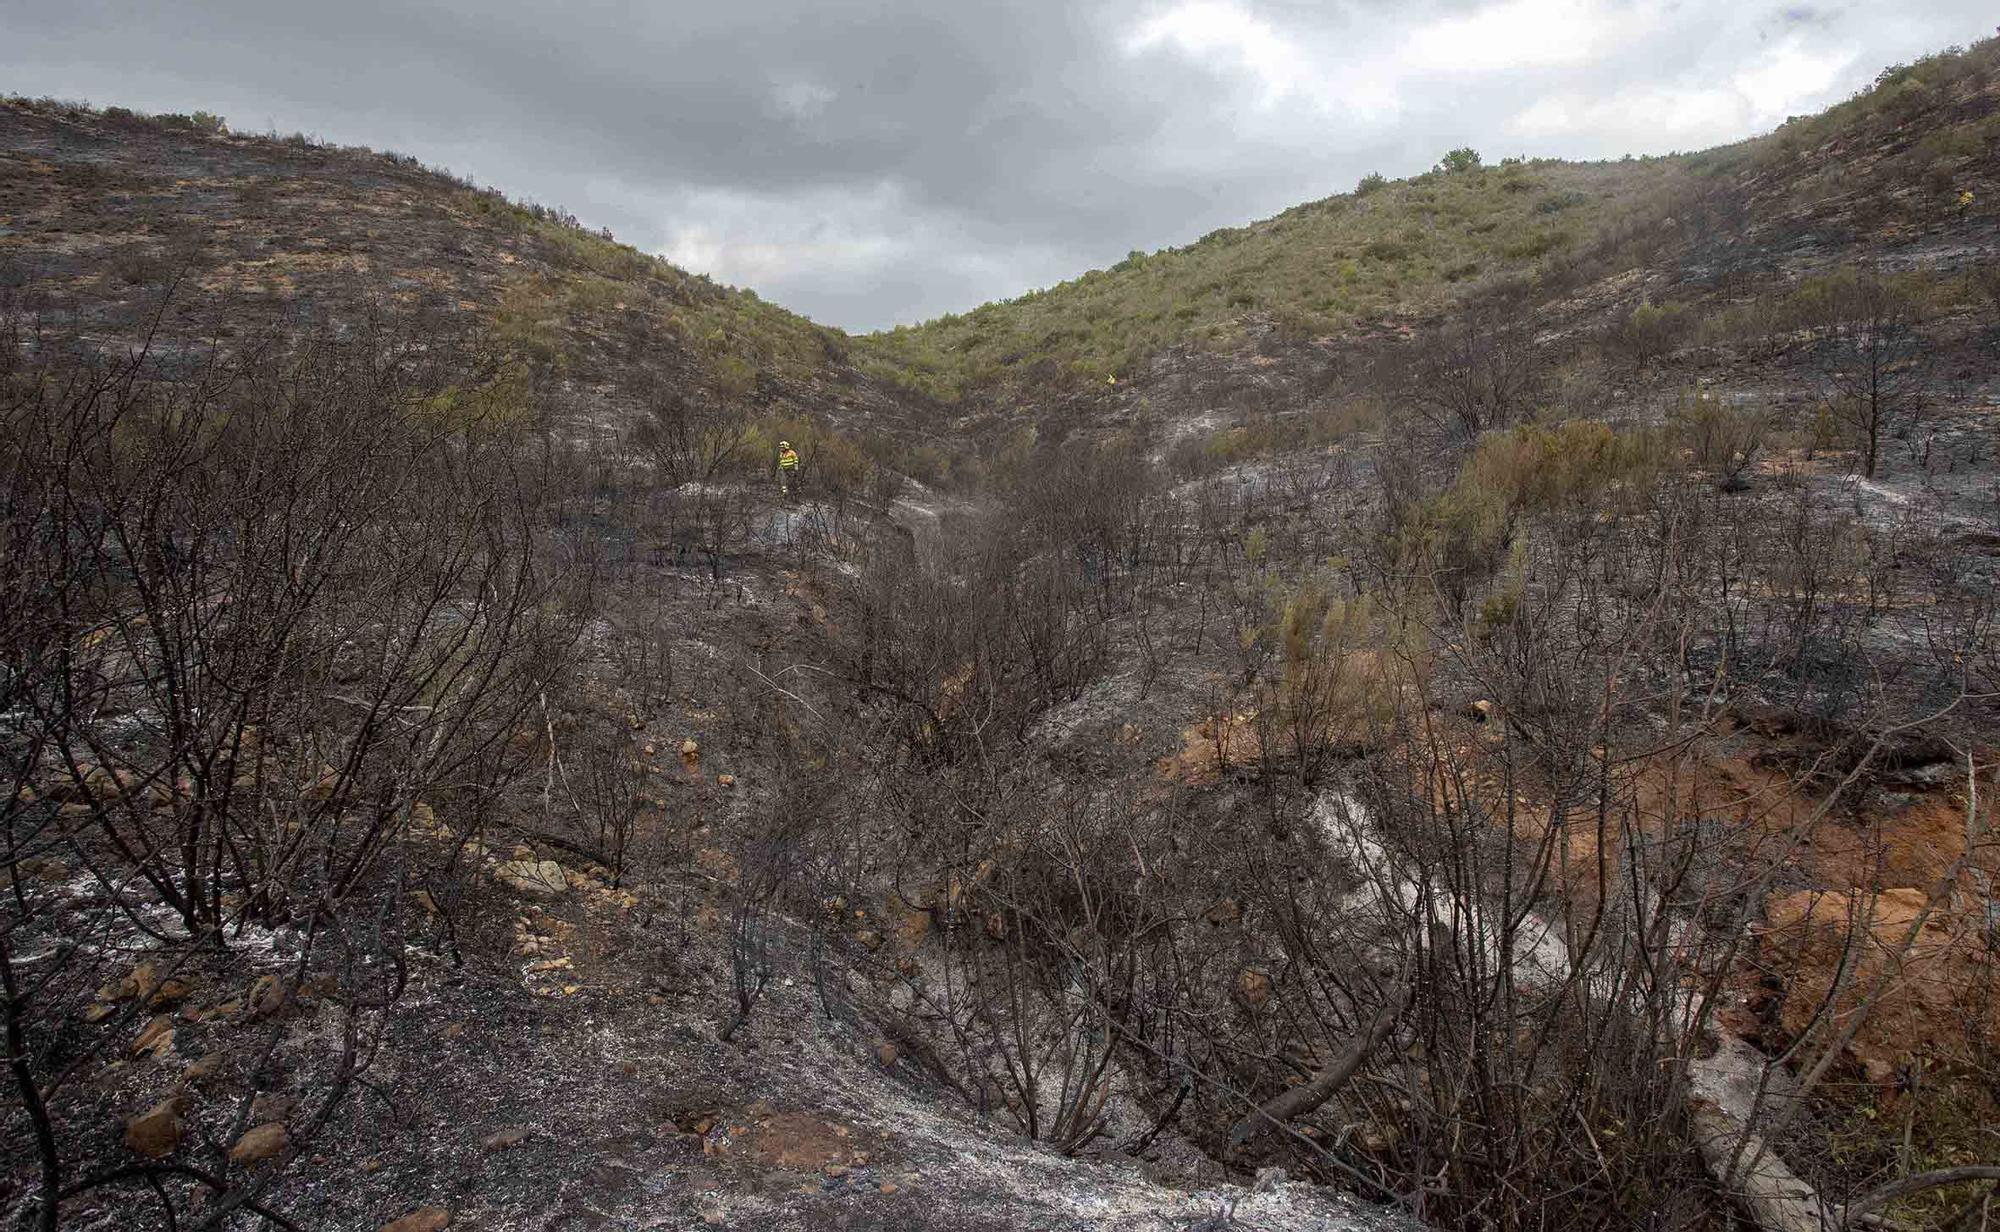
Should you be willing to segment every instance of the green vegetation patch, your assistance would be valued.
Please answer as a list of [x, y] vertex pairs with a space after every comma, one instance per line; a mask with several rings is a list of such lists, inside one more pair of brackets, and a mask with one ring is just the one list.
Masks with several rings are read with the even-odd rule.
[[1299, 206], [1264, 222], [1211, 233], [1191, 244], [1150, 254], [1132, 253], [1116, 265], [1000, 304], [855, 339], [855, 357], [868, 370], [949, 401], [975, 389], [1055, 376], [1078, 388], [1124, 377], [1147, 356], [1180, 343], [1226, 348], [1242, 339], [1252, 318], [1277, 323], [1288, 335], [1310, 337], [1331, 334], [1360, 321], [1435, 309], [1487, 278], [1526, 272], [1573, 247], [1621, 205], [1656, 191], [1674, 172], [1664, 161], [1579, 165], [1537, 160], [1484, 168], [1474, 151], [1452, 151], [1434, 172], [1394, 184], [1372, 175], [1350, 193]]

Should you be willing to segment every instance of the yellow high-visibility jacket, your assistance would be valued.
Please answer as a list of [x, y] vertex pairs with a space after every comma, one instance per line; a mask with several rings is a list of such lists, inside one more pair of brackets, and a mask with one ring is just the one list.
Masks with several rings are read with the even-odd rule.
[[797, 453], [789, 448], [778, 452], [778, 467], [785, 471], [793, 471], [797, 469], [799, 459]]

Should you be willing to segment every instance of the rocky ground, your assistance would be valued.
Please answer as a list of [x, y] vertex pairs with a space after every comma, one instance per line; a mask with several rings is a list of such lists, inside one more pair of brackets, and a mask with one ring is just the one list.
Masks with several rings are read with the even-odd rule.
[[[726, 1044], [717, 1037], [732, 1011], [726, 925], [703, 884], [612, 890], [601, 875], [520, 850], [487, 857], [492, 894], [454, 963], [437, 951], [412, 954], [407, 992], [365, 1084], [294, 1164], [274, 1205], [306, 1229], [588, 1229], [728, 1227], [766, 1229], [1135, 1229], [1243, 1226], [1345, 1232], [1406, 1226], [1393, 1214], [1272, 1174], [1247, 1187], [1220, 1174], [1176, 1175], [1109, 1147], [1084, 1158], [1061, 1158], [971, 1114], [909, 1058], [852, 1014], [847, 985], [866, 978], [784, 919], [770, 921], [771, 983], [745, 1028]], [[233, 958], [163, 970], [142, 957], [79, 1015], [78, 1032], [113, 1036], [87, 1081], [89, 1133], [139, 1156], [206, 1141], [246, 1169], [287, 1150], [287, 1126], [308, 1117], [311, 1080], [336, 1047], [341, 1016], [315, 991], [283, 996], [289, 938], [267, 934], [239, 937]], [[65, 1227], [132, 1227], [128, 1194], [113, 1202], [83, 1198], [67, 1209]], [[87, 881], [43, 885], [37, 892], [88, 895]], [[245, 1126], [228, 1137], [243, 1101], [255, 1095]], [[24, 1198], [14, 1173], [8, 1206]]]

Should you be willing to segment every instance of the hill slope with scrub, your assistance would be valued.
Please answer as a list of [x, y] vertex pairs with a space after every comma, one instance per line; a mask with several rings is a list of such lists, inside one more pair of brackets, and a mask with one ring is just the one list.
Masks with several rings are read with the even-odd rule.
[[283, 323], [322, 323], [419, 305], [476, 318], [492, 345], [569, 393], [577, 428], [627, 429], [640, 406], [661, 389], [781, 413], [813, 405], [896, 416], [897, 402], [845, 364], [847, 338], [741, 290], [716, 284], [591, 230], [561, 209], [520, 202], [405, 157], [331, 145], [308, 137], [234, 134], [215, 116], [152, 116], [43, 100], [0, 101], [0, 276], [45, 320], [102, 342], [131, 343], [162, 324], [243, 335]]
[[[1510, 158], [1488, 166], [1474, 150], [1451, 151], [1429, 173], [1393, 183], [1371, 175], [1355, 191], [1300, 206], [1269, 220], [1215, 232], [1185, 247], [1143, 254], [1045, 290], [861, 340], [869, 366], [950, 399], [991, 387], [1017, 398], [1026, 389], [1096, 386], [1142, 374], [1152, 357], [1183, 344], [1225, 354], [1257, 346], [1328, 344], [1411, 329], [1482, 293], [1518, 290], [1529, 303], [1596, 281], [1641, 275], [1744, 280], [1819, 247], [1856, 261], [1878, 248], [1885, 263], [1925, 261], [1921, 237], [1954, 234], [1974, 218], [1991, 222], [1995, 139], [1991, 41], [1971, 50], [1884, 70], [1872, 89], [1820, 115], [1795, 118], [1773, 134], [1707, 152], [1589, 164]], [[1628, 311], [1652, 285], [1644, 278], [1625, 296]]]

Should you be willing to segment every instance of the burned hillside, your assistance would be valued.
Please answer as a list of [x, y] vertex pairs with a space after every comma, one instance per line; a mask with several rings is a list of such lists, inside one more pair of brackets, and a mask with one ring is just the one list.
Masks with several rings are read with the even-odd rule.
[[[2000, 44], [1893, 69], [1858, 99], [1743, 146], [1629, 166], [1457, 162], [1024, 300], [897, 334], [853, 339], [393, 157], [229, 134], [214, 122], [17, 101], [0, 105], [4, 559], [4, 1006], [11, 1079], [0, 1203], [20, 1228], [177, 1227], [1978, 1228], [2000, 1213], [2000, 935], [1995, 734], [2000, 728]], [[1168, 330], [1150, 305], [1241, 261], [1261, 271]], [[1433, 223], [1437, 253], [1398, 247]], [[777, 442], [801, 458], [780, 487]]]

